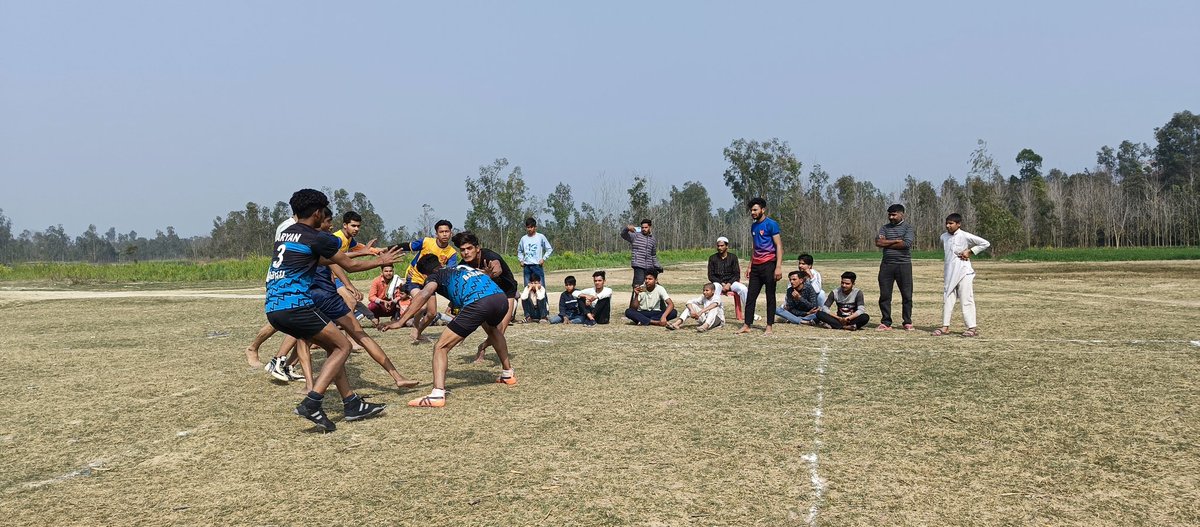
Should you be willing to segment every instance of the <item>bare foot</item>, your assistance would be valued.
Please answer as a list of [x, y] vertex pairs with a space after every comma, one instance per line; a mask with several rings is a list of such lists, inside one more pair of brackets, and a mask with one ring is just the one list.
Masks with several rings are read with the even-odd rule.
[[744, 334], [749, 333], [750, 329], [751, 328], [747, 325], [743, 325], [735, 334]]
[[395, 380], [397, 388], [402, 389], [417, 387], [420, 383], [420, 381], [412, 379], [408, 379], [401, 377], [402, 378]]
[[764, 331], [764, 335], [771, 335], [773, 334], [772, 329], [773, 328], [769, 325], [767, 326], [766, 326]]
[[476, 356], [474, 360], [471, 362], [474, 364], [483, 364], [487, 363], [482, 353], [480, 353], [480, 354]]
[[258, 350], [248, 347], [245, 351], [246, 355], [246, 359], [248, 364], [251, 368], [260, 369], [264, 367], [264, 365], [259, 359], [259, 354]]

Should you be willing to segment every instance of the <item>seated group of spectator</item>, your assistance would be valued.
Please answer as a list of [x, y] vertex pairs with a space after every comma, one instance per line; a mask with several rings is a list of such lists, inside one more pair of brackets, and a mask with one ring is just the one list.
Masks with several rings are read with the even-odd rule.
[[577, 282], [575, 276], [567, 276], [564, 280], [564, 291], [559, 295], [558, 314], [551, 316], [547, 298], [547, 293], [540, 276], [535, 275], [530, 277], [528, 283], [521, 293], [519, 298], [522, 307], [525, 323], [570, 324], [581, 324], [587, 326], [598, 324], [608, 324], [610, 320], [612, 290], [606, 286], [606, 272], [597, 270], [593, 275], [593, 287], [581, 290], [576, 288]]

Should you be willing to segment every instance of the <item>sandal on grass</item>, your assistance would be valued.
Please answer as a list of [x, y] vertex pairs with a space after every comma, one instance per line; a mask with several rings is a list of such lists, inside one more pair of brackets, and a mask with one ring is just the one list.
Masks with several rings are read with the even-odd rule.
[[932, 336], [942, 336], [949, 335], [950, 333], [949, 328], [938, 328], [932, 332]]
[[964, 337], [977, 337], [979, 332], [977, 328], [970, 328], [963, 332], [962, 335]]

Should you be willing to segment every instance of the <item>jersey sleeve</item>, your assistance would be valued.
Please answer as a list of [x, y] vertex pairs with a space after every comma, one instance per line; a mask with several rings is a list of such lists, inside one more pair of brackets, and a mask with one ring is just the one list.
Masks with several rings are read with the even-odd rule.
[[772, 219], [768, 225], [767, 234], [769, 236], [773, 236], [781, 234], [781, 230], [778, 223]]
[[311, 246], [315, 255], [329, 259], [338, 253], [341, 246], [341, 241], [337, 237], [327, 233], [321, 233], [314, 241]]

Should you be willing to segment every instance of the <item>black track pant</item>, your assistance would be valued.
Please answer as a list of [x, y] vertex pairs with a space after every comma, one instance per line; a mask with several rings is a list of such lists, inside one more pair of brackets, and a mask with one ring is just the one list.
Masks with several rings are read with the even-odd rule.
[[891, 312], [891, 303], [894, 284], [898, 284], [902, 301], [902, 324], [912, 324], [912, 301], [913, 283], [912, 266], [911, 262], [893, 263], [883, 262], [880, 266], [878, 281], [880, 290], [879, 303], [881, 314], [881, 325], [892, 326], [893, 320]]
[[760, 292], [765, 285], [766, 291], [767, 325], [774, 325], [776, 309], [776, 281], [774, 275], [776, 264], [775, 259], [761, 264], [750, 264], [749, 279], [747, 297], [744, 308], [744, 323], [749, 326], [753, 323], [757, 300]]

